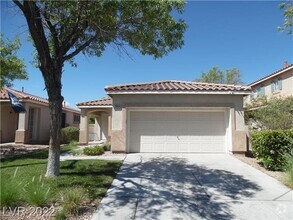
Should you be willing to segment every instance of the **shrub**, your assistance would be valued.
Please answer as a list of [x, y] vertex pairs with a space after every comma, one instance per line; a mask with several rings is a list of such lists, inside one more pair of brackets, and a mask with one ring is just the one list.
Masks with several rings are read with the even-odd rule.
[[66, 220], [66, 211], [62, 206], [61, 209], [58, 210], [55, 214], [55, 220]]
[[284, 158], [286, 154], [291, 152], [293, 148], [293, 144], [292, 140], [293, 136], [293, 129], [289, 130], [271, 130], [255, 131], [251, 133], [251, 137], [252, 151], [254, 156], [267, 168], [271, 170], [283, 170], [286, 163]]
[[79, 137], [79, 129], [75, 127], [66, 127], [61, 129], [61, 137], [62, 143], [67, 144], [71, 142], [72, 141], [78, 141]]
[[101, 145], [101, 146], [104, 150], [105, 151], [110, 151], [111, 149], [111, 144], [107, 142]]
[[[20, 186], [19, 186], [17, 181], [15, 181], [15, 174], [14, 177], [3, 178], [3, 176], [1, 176], [1, 185], [0, 202], [0, 206], [3, 207], [14, 207], [18, 205], [21, 201], [22, 199], [20, 195]], [[18, 168], [16, 168], [15, 173], [16, 174]]]
[[61, 215], [63, 214], [61, 213], [68, 215], [68, 214], [70, 215], [74, 214], [74, 215], [78, 214], [79, 208], [80, 210], [80, 205], [85, 202], [86, 199], [85, 190], [81, 188], [74, 188], [60, 194], [60, 201], [62, 206], [62, 210], [60, 214]]
[[73, 148], [78, 146], [78, 142], [75, 140], [74, 140], [70, 141], [71, 142], [67, 145], [72, 148]]
[[39, 177], [37, 181], [35, 178], [35, 176], [34, 176], [31, 182], [27, 183], [23, 188], [24, 196], [25, 201], [29, 204], [35, 206], [44, 206], [48, 203], [50, 188], [45, 185], [43, 179], [42, 181], [42, 176]]
[[99, 146], [94, 146], [96, 147], [88, 147], [84, 148], [83, 152], [84, 152], [85, 155], [93, 156], [98, 155], [102, 155], [104, 153], [104, 149], [103, 148]]
[[247, 111], [245, 111], [245, 115], [246, 123], [249, 119], [253, 119], [259, 122], [268, 129], [274, 129], [272, 130], [281, 129], [291, 129], [293, 126], [293, 113], [292, 109], [293, 103], [293, 96], [283, 98], [272, 98], [268, 100], [264, 97], [256, 100], [252, 102], [253, 103], [246, 107]]

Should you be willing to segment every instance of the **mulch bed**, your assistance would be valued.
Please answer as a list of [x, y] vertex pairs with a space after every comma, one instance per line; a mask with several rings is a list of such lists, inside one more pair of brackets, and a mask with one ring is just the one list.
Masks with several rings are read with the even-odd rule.
[[35, 145], [11, 144], [1, 144], [0, 147], [0, 159], [8, 158], [23, 154], [29, 153], [33, 151], [39, 150], [48, 149], [48, 145]]

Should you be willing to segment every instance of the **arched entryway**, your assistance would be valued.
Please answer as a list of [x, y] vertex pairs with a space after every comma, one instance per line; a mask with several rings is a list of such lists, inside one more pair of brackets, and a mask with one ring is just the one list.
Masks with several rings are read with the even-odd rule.
[[81, 103], [76, 104], [81, 110], [80, 132], [79, 137], [79, 144], [88, 144], [89, 142], [106, 141], [111, 141], [112, 113], [112, 102], [111, 98], [106, 98], [98, 100]]

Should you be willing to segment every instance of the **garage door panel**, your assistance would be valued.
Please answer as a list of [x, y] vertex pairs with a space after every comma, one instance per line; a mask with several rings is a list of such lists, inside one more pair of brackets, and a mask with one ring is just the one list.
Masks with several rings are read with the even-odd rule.
[[164, 144], [162, 143], [160, 144], [154, 144], [154, 152], [164, 152]]
[[130, 113], [130, 141], [129, 139], [130, 152], [225, 152], [225, 136], [226, 130], [224, 120], [224, 112], [157, 112], [159, 111], [149, 112], [135, 111]]
[[189, 143], [179, 143], [178, 146], [178, 152], [189, 152]]
[[165, 151], [163, 152], [177, 152], [177, 144], [175, 143], [170, 142], [166, 142], [165, 145]]

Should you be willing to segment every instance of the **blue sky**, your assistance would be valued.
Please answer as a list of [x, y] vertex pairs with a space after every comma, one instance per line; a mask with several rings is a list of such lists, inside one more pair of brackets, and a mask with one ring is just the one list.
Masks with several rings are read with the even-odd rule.
[[[185, 34], [185, 44], [182, 48], [172, 52], [163, 58], [156, 60], [149, 56], [140, 55], [139, 52], [129, 49], [132, 59], [125, 55], [121, 56], [111, 47], [107, 48], [102, 57], [87, 57], [80, 55], [76, 56], [77, 68], [66, 65], [64, 69], [63, 79], [63, 97], [73, 108], [77, 102], [97, 99], [105, 96], [104, 86], [109, 85], [137, 82], [143, 82], [163, 80], [192, 80], [199, 76], [201, 72], [207, 71], [214, 66], [218, 66], [223, 70], [234, 67], [239, 69], [246, 83], [250, 83], [283, 67], [284, 61], [293, 62], [293, 36], [278, 31], [277, 27], [281, 25], [284, 18], [278, 5], [281, 1], [188, 1], [184, 12], [180, 17], [184, 19], [189, 26]], [[16, 34], [22, 39], [22, 46], [18, 53], [26, 62], [29, 75], [29, 81], [14, 81], [14, 88], [20, 90], [23, 86], [26, 92], [43, 97], [47, 97], [43, 80], [40, 71], [31, 65], [33, 48], [30, 42], [26, 41], [28, 33], [25, 21], [16, 8], [10, 3], [1, 1], [1, 31], [5, 37], [12, 39]]]

